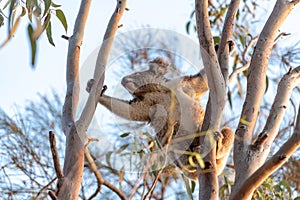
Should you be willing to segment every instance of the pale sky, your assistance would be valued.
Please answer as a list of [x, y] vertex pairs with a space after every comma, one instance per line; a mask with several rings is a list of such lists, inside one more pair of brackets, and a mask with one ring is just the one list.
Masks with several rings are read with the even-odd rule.
[[[62, 94], [65, 90], [65, 73], [66, 69], [67, 41], [59, 37], [65, 33], [63, 28], [58, 21], [53, 15], [52, 20], [52, 29], [53, 37], [56, 47], [52, 47], [44, 34], [38, 42], [38, 50], [35, 70], [31, 69], [30, 62], [30, 50], [27, 35], [27, 20], [25, 16], [17, 31], [15, 36], [4, 48], [0, 49], [1, 70], [0, 77], [1, 82], [0, 87], [0, 107], [11, 114], [15, 109], [14, 104], [23, 105], [26, 99], [35, 99], [38, 93], [49, 93], [52, 87]], [[193, 7], [194, 0], [127, 0], [127, 6], [130, 10], [124, 13], [122, 20], [123, 27], [118, 31], [123, 32], [148, 26], [155, 28], [160, 28], [172, 30], [186, 35], [185, 24], [188, 20]], [[81, 49], [81, 62], [82, 64], [89, 54], [101, 43], [106, 26], [115, 7], [116, 0], [92, 1], [91, 8], [86, 28], [84, 40]], [[72, 1], [60, 1], [56, 0], [55, 4], [63, 4], [62, 8], [65, 13], [69, 26], [67, 35], [71, 35], [76, 15], [80, 4], [80, 0]], [[280, 31], [292, 33], [300, 39], [300, 30], [298, 21], [300, 18], [300, 5], [298, 5], [288, 18]], [[2, 42], [7, 35], [7, 27], [5, 26], [0, 29], [0, 42]], [[4, 7], [0, 2], [0, 8]]]

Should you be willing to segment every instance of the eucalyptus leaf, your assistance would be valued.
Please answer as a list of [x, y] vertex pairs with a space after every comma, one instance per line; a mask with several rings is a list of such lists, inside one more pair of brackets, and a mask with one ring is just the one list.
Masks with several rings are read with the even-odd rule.
[[29, 40], [30, 40], [31, 50], [31, 65], [33, 66], [35, 65], [36, 49], [36, 40], [34, 40], [33, 36], [34, 32], [33, 28], [31, 24], [29, 24], [27, 28], [28, 32]]
[[55, 44], [52, 37], [52, 30], [51, 23], [50, 21], [46, 29], [46, 33], [48, 40], [51, 45], [55, 46]]
[[43, 17], [47, 14], [51, 5], [52, 1], [50, 0], [43, 0], [44, 2], [44, 10]]
[[0, 12], [0, 29], [2, 25], [3, 27], [4, 23], [4, 18], [2, 14]]
[[67, 32], [68, 27], [67, 23], [66, 18], [62, 10], [58, 9], [57, 11], [56, 9], [56, 15], [58, 19], [59, 19], [63, 26], [66, 32]]
[[53, 2], [51, 2], [51, 6], [54, 8], [57, 8], [62, 6], [57, 4], [56, 4]]

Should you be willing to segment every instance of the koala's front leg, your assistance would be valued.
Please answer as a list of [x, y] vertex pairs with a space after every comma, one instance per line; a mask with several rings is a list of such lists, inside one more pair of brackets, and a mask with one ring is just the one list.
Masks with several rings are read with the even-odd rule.
[[[142, 101], [138, 100], [128, 101], [104, 95], [104, 93], [107, 88], [108, 87], [104, 86], [100, 96], [98, 98], [98, 102], [109, 110], [116, 115], [128, 120], [133, 121], [149, 121], [149, 106]], [[89, 93], [94, 83], [94, 79], [92, 79], [88, 81], [86, 89]]]

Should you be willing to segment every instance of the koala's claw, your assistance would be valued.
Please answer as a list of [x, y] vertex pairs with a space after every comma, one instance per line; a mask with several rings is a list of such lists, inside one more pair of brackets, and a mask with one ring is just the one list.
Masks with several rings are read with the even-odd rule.
[[107, 87], [108, 86], [104, 85], [100, 94], [101, 97], [107, 89]]

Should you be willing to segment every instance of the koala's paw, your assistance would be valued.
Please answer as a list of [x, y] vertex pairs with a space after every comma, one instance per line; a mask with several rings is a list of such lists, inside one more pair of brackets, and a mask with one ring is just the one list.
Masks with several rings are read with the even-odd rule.
[[223, 137], [224, 139], [224, 134], [223, 136], [222, 132], [216, 131], [218, 132], [214, 132], [214, 138], [218, 143], [218, 141], [222, 141]]

